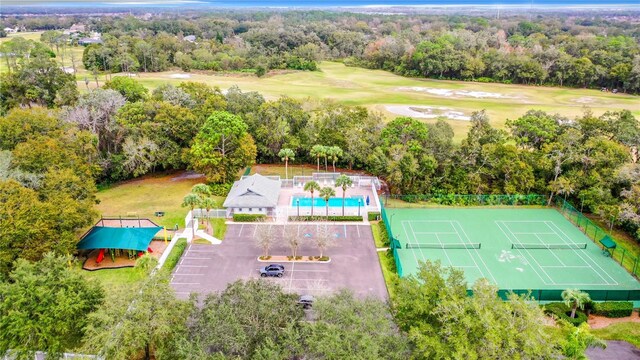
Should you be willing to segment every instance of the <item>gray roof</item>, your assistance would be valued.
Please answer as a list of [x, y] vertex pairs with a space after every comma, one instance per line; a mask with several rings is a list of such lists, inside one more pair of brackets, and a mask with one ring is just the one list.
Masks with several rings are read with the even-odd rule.
[[223, 205], [225, 208], [258, 207], [274, 207], [277, 205], [281, 184], [281, 180], [273, 180], [265, 177], [259, 174], [256, 174], [235, 182], [232, 187]]

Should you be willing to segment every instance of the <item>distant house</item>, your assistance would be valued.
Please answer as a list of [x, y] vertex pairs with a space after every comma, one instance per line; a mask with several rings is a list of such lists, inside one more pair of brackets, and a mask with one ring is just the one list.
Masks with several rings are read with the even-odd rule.
[[191, 43], [195, 42], [196, 38], [196, 36], [194, 35], [191, 35], [183, 37], [183, 38], [184, 41], [193, 42]]
[[234, 183], [223, 205], [227, 210], [228, 218], [234, 214], [264, 214], [272, 217], [275, 213], [281, 186], [281, 181], [268, 178], [259, 174], [254, 174]]
[[82, 38], [78, 40], [78, 44], [83, 46], [87, 46], [93, 44], [101, 44], [103, 43], [102, 39], [98, 38]]
[[12, 28], [6, 27], [3, 29], [5, 33], [9, 34], [10, 33], [17, 33], [18, 29], [18, 27]]
[[74, 24], [70, 27], [69, 32], [70, 33], [81, 32], [85, 32], [86, 30], [86, 26], [82, 24]]

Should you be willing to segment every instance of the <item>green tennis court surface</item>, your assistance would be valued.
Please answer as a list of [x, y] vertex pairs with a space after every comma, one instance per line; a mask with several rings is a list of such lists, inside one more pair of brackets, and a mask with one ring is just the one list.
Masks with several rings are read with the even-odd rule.
[[554, 209], [531, 209], [515, 208], [498, 209], [458, 208], [405, 209], [386, 209], [386, 218], [394, 236], [402, 247], [396, 250], [399, 273], [404, 277], [416, 272], [420, 261], [439, 260], [445, 266], [451, 266], [464, 270], [467, 281], [471, 284], [478, 278], [486, 278], [503, 290], [534, 291], [533, 296], [541, 300], [556, 300], [560, 291], [570, 287], [591, 291], [594, 300], [617, 299], [640, 300], [640, 283], [615, 261], [604, 255], [600, 248]]

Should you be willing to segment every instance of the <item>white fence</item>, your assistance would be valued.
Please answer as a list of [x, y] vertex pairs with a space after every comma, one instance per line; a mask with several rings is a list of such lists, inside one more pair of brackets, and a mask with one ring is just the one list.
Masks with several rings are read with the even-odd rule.
[[[211, 218], [226, 218], [227, 216], [227, 211], [224, 209], [210, 209], [208, 213], [210, 219]], [[193, 214], [196, 218], [200, 218], [202, 219], [207, 217], [207, 213], [206, 209], [194, 209]]]

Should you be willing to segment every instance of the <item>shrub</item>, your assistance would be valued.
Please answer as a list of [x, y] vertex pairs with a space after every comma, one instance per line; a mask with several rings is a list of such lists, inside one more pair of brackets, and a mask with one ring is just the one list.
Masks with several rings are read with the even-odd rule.
[[631, 315], [633, 311], [633, 303], [626, 301], [622, 301], [620, 302], [603, 302], [595, 304], [595, 314], [607, 317], [612, 318], [626, 317]]
[[570, 318], [571, 309], [561, 302], [554, 302], [544, 305], [544, 312], [547, 314], [554, 314], [557, 318], [562, 319], [576, 326], [578, 326], [583, 323], [587, 321], [587, 315], [580, 310], [576, 311], [576, 318]]
[[328, 218], [325, 216], [290, 216], [288, 221], [334, 221], [338, 222], [345, 221], [352, 221], [359, 222], [363, 221], [363, 216], [329, 216]]
[[369, 212], [368, 215], [368, 221], [374, 221], [379, 220], [380, 216], [380, 212]]
[[260, 256], [259, 259], [262, 260], [267, 260], [271, 259], [271, 256]]
[[170, 272], [172, 271], [178, 262], [185, 250], [187, 245], [187, 240], [184, 238], [179, 238], [172, 249], [165, 262], [163, 266], [163, 270]]
[[327, 256], [323, 256], [319, 258], [319, 261], [329, 261], [329, 257]]
[[212, 195], [226, 197], [230, 190], [232, 186], [232, 184], [213, 184], [209, 186], [211, 190]]
[[234, 214], [233, 217], [233, 221], [240, 222], [254, 222], [261, 221], [265, 219], [266, 219], [266, 215], [262, 214]]

